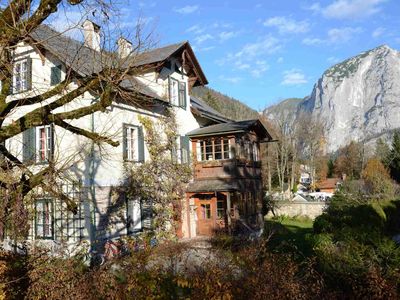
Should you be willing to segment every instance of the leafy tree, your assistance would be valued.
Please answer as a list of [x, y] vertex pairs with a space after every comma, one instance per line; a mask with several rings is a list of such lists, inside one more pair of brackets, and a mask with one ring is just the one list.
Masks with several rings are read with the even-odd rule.
[[389, 166], [390, 174], [392, 178], [398, 182], [400, 182], [400, 133], [399, 131], [395, 131], [393, 138], [389, 158], [390, 156]]
[[378, 158], [371, 158], [367, 163], [362, 173], [362, 177], [365, 181], [366, 187], [369, 193], [376, 196], [380, 198], [384, 198], [389, 197], [393, 195], [393, 185], [388, 171], [383, 164]]
[[191, 176], [191, 167], [187, 164], [181, 164], [172, 158], [172, 154], [176, 149], [176, 138], [177, 126], [174, 115], [170, 112], [156, 123], [152, 122], [148, 117], [141, 117], [140, 120], [146, 131], [146, 143], [149, 150], [150, 159], [140, 165], [127, 166], [127, 171], [128, 194], [131, 199], [141, 199], [144, 201], [151, 201], [153, 212], [153, 225], [157, 239], [170, 239], [175, 236], [178, 223], [181, 219], [182, 203], [185, 191], [185, 186]]
[[361, 175], [362, 170], [363, 158], [363, 145], [352, 140], [349, 144], [339, 149], [338, 153], [339, 153], [338, 157], [335, 162], [335, 173], [339, 176], [345, 174], [351, 179], [359, 179]]
[[[144, 40], [134, 41], [138, 46], [130, 56], [127, 62], [108, 52], [87, 51], [87, 59], [99, 61], [99, 67], [92, 72], [78, 72], [71, 66], [80, 65], [83, 61], [68, 61], [66, 76], [64, 80], [46, 90], [38, 89], [35, 85], [29, 91], [10, 96], [13, 90], [14, 50], [24, 43], [30, 44], [44, 58], [45, 43], [55, 37], [50, 36], [42, 37], [35, 34], [40, 26], [60, 9], [71, 10], [73, 6], [78, 6], [82, 13], [88, 12], [93, 8], [100, 21], [107, 22], [111, 8], [108, 4], [99, 0], [42, 0], [38, 1], [22, 0], [16, 0], [3, 3], [0, 12], [0, 78], [1, 82], [0, 99], [0, 153], [2, 157], [0, 169], [0, 239], [4, 231], [6, 216], [26, 216], [24, 199], [30, 192], [39, 187], [43, 190], [54, 195], [66, 203], [70, 211], [76, 211], [76, 203], [57, 189], [55, 183], [57, 178], [62, 175], [64, 166], [60, 166], [56, 161], [51, 161], [47, 164], [33, 169], [4, 146], [6, 140], [13, 138], [27, 130], [39, 126], [54, 125], [72, 133], [83, 136], [97, 144], [106, 143], [112, 146], [119, 146], [118, 142], [107, 136], [73, 125], [73, 121], [98, 111], [104, 111], [112, 102], [116, 98], [124, 98], [139, 104], [144, 102], [136, 88], [137, 84], [133, 84], [132, 91], [120, 88], [121, 81], [129, 81], [131, 74], [139, 74], [138, 67], [134, 68], [135, 56], [144, 46]], [[98, 101], [85, 104], [80, 100], [83, 96], [89, 94]], [[143, 37], [138, 30], [137, 39]], [[104, 45], [109, 43], [103, 39]]]

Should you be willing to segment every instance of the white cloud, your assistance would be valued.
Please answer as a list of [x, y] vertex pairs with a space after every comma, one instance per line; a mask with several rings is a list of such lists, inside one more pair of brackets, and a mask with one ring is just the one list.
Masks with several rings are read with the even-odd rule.
[[247, 70], [251, 68], [250, 64], [249, 63], [245, 63], [240, 60], [237, 60], [235, 63], [235, 67], [240, 70]]
[[213, 50], [215, 47], [216, 46], [210, 46], [208, 47], [196, 48], [196, 52], [205, 52]]
[[304, 84], [308, 82], [305, 76], [301, 70], [297, 69], [290, 69], [292, 70], [288, 70], [283, 73], [284, 75], [283, 79], [281, 83], [283, 85], [300, 85]]
[[283, 57], [279, 57], [276, 62], [278, 63], [282, 63], [284, 60], [284, 58]]
[[325, 40], [324, 40], [317, 38], [306, 38], [302, 40], [302, 43], [306, 45], [310, 45], [311, 46], [323, 44], [327, 41]]
[[349, 27], [345, 27], [343, 28], [334, 28], [329, 30], [328, 33], [328, 39], [329, 43], [333, 44], [342, 43], [346, 42], [352, 39], [354, 34], [362, 33], [362, 29], [359, 27], [355, 28]]
[[314, 4], [309, 9], [320, 12], [323, 16], [327, 18], [340, 19], [356, 19], [365, 18], [378, 13], [381, 9], [380, 5], [388, 0], [336, 0], [324, 8], [318, 4]]
[[138, 6], [142, 8], [153, 8], [157, 5], [156, 4], [155, 2], [148, 2], [140, 1], [139, 3], [138, 1]]
[[314, 3], [309, 7], [305, 9], [307, 9], [313, 11], [315, 13], [317, 13], [321, 11], [321, 7], [319, 3]]
[[239, 31], [224, 31], [219, 34], [219, 37], [221, 41], [225, 41], [235, 37], [239, 34]]
[[270, 54], [274, 53], [279, 50], [282, 46], [279, 40], [272, 36], [266, 36], [266, 37], [259, 41], [245, 45], [245, 46], [233, 56], [238, 57], [246, 57], [251, 58], [258, 57], [262, 55]]
[[189, 33], [199, 34], [203, 33], [205, 30], [205, 28], [200, 26], [201, 25], [194, 25], [192, 26], [185, 31]]
[[198, 36], [194, 39], [197, 44], [200, 44], [208, 40], [211, 40], [215, 38], [210, 34], [206, 33], [208, 34], [203, 34]]
[[251, 75], [256, 78], [260, 78], [269, 68], [269, 65], [265, 62], [267, 61], [259, 60], [257, 61], [256, 61], [255, 65], [251, 71]]
[[329, 57], [327, 60], [328, 63], [335, 64], [339, 62], [340, 60], [339, 58], [332, 56], [333, 57]]
[[278, 30], [281, 34], [290, 33], [304, 33], [309, 31], [310, 27], [309, 23], [306, 21], [296, 21], [290, 18], [282, 17], [274, 17], [266, 20], [263, 24], [264, 26], [277, 28]]
[[190, 14], [196, 12], [199, 8], [199, 6], [198, 5], [194, 5], [192, 6], [188, 5], [186, 6], [185, 6], [181, 8], [175, 8], [174, 11], [181, 14]]
[[383, 35], [385, 31], [385, 28], [381, 27], [376, 28], [374, 31], [373, 31], [371, 35], [373, 38], [377, 38]]
[[240, 77], [230, 77], [222, 76], [223, 75], [219, 76], [219, 79], [230, 83], [234, 83], [234, 84], [238, 83], [243, 79]]
[[355, 28], [351, 27], [345, 27], [341, 28], [333, 28], [327, 31], [327, 37], [323, 39], [321, 38], [306, 38], [302, 40], [302, 43], [306, 45], [312, 45], [310, 46], [321, 45], [331, 45], [342, 44], [347, 42], [353, 39], [354, 35], [361, 33], [363, 31], [362, 28], [358, 27]]

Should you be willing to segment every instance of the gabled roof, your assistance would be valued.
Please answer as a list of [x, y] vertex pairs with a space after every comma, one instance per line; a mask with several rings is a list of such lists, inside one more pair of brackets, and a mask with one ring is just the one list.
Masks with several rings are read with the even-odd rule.
[[180, 49], [189, 42], [185, 41], [178, 43], [174, 44], [165, 46], [160, 48], [152, 49], [139, 54], [139, 55], [135, 57], [135, 66], [139, 66], [149, 64], [153, 64], [159, 62], [165, 61], [169, 58]]
[[191, 107], [192, 113], [205, 118], [209, 119], [218, 123], [224, 123], [232, 121], [232, 120], [227, 118], [207, 104], [207, 103], [200, 99], [192, 96], [190, 97], [191, 103]]
[[68, 37], [62, 33], [58, 32], [46, 25], [39, 25], [30, 35], [34, 40], [40, 42], [40, 45], [56, 56], [68, 66], [70, 67], [81, 76], [85, 76], [100, 72], [105, 64], [111, 63], [111, 57], [85, 46], [80, 42]]
[[[49, 51], [62, 61], [69, 67], [82, 76], [88, 76], [100, 72], [104, 66], [111, 66], [115, 61], [115, 57], [112, 53], [103, 51], [101, 52], [96, 51], [86, 46], [81, 42], [73, 39], [57, 31], [46, 25], [41, 24], [29, 36], [35, 41], [40, 42], [40, 46]], [[186, 50], [189, 55], [197, 76], [198, 77], [197, 84], [208, 84], [207, 80], [197, 60], [189, 43], [186, 41], [183, 42], [151, 50], [139, 54], [134, 56], [134, 61], [133, 66], [138, 67], [148, 65], [165, 63], [170, 58], [175, 55], [179, 55]], [[129, 87], [135, 86], [139, 91], [150, 97], [162, 100], [156, 93], [139, 81], [137, 81]], [[128, 89], [130, 80], [125, 80], [122, 86]]]
[[149, 50], [139, 54], [136, 56], [134, 58], [133, 66], [140, 67], [138, 66], [153, 65], [167, 62], [172, 56], [182, 57], [183, 52], [187, 53], [189, 62], [191, 63], [195, 74], [197, 79], [194, 86], [199, 85], [205, 85], [209, 83], [195, 55], [193, 50], [188, 41], [183, 41], [183, 42]]
[[196, 129], [186, 134], [190, 137], [200, 137], [218, 135], [223, 135], [248, 132], [252, 130], [256, 131], [259, 137], [265, 141], [271, 141], [272, 138], [264, 124], [258, 119], [251, 119], [253, 120], [248, 120], [232, 122], [218, 124]]
[[335, 189], [337, 186], [337, 184], [342, 182], [343, 181], [339, 178], [326, 178], [326, 179], [317, 183], [317, 187], [320, 189]]

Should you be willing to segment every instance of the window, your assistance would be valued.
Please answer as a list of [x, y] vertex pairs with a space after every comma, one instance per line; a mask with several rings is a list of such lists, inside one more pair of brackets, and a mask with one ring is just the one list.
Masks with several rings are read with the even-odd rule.
[[255, 142], [253, 144], [253, 155], [254, 161], [260, 161], [259, 146], [259, 144]]
[[21, 60], [14, 63], [13, 90], [14, 93], [18, 93], [23, 92], [30, 89], [31, 87], [31, 59], [29, 58], [27, 59]]
[[224, 200], [217, 200], [217, 215], [218, 219], [222, 219], [226, 216], [225, 215]]
[[43, 239], [53, 239], [53, 205], [52, 200], [48, 199], [41, 199], [36, 201], [36, 205], [35, 210], [36, 214], [35, 227], [35, 234], [36, 238]]
[[179, 86], [178, 88], [179, 83], [178, 81], [172, 78], [170, 78], [170, 100], [171, 104], [178, 106], [179, 104]]
[[190, 141], [189, 137], [185, 136], [178, 136], [176, 139], [176, 144], [173, 148], [171, 157], [173, 161], [178, 163], [185, 164], [189, 164], [190, 162]]
[[179, 106], [185, 109], [186, 109], [186, 83], [182, 82], [179, 82]]
[[185, 109], [186, 109], [186, 83], [184, 82], [179, 82], [179, 81], [175, 79], [170, 77], [169, 80], [169, 86], [170, 100], [171, 104], [181, 107]]
[[199, 161], [214, 160], [220, 160], [233, 158], [230, 151], [230, 140], [227, 138], [215, 138], [213, 139], [209, 139], [198, 142], [197, 147], [197, 158]]
[[144, 138], [143, 131], [142, 127], [127, 124], [123, 124], [123, 157], [125, 161], [142, 162], [144, 161]]
[[51, 72], [50, 85], [56, 85], [61, 82], [61, 69], [62, 69], [61, 65], [59, 65], [57, 66], [51, 67]]
[[36, 127], [37, 143], [36, 147], [37, 151], [37, 154], [36, 161], [40, 163], [45, 162], [47, 162], [52, 159], [53, 151], [53, 138], [52, 136], [53, 134], [51, 125], [46, 125], [44, 126]]
[[130, 234], [141, 230], [142, 228], [141, 208], [141, 204], [139, 199], [127, 199], [127, 228], [128, 234]]
[[211, 219], [211, 208], [210, 204], [201, 204], [201, 215], [202, 219]]

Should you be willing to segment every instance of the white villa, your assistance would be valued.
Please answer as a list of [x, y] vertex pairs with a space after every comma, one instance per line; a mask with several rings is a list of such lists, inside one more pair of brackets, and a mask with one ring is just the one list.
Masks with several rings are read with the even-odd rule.
[[[69, 123], [74, 126], [109, 136], [121, 143], [117, 148], [106, 144], [100, 148], [90, 140], [54, 124], [31, 128], [19, 135], [6, 141], [5, 147], [23, 162], [30, 164], [32, 169], [38, 171], [52, 159], [66, 169], [71, 179], [63, 183], [61, 189], [79, 203], [78, 213], [74, 215], [66, 209], [65, 203], [55, 198], [49, 192], [39, 191], [34, 204], [35, 213], [30, 228], [30, 239], [35, 240], [41, 239], [54, 240], [65, 239], [74, 242], [84, 239], [96, 240], [112, 238], [136, 232], [151, 226], [151, 209], [138, 200], [132, 200], [118, 192], [124, 178], [124, 164], [141, 163], [149, 158], [148, 152], [144, 139], [146, 133], [138, 119], [141, 114], [155, 120], [165, 113], [166, 107], [172, 107], [176, 115], [178, 127], [178, 153], [181, 163], [190, 163], [193, 147], [186, 134], [201, 127], [222, 123], [232, 122], [200, 100], [190, 96], [190, 92], [193, 87], [206, 85], [208, 82], [188, 41], [144, 52], [135, 57], [135, 65], [144, 71], [120, 85], [128, 91], [132, 91], [132, 84], [138, 93], [135, 97], [142, 97], [147, 104], [143, 105], [117, 99], [103, 112], [96, 112], [78, 119], [72, 119]], [[81, 43], [57, 32], [45, 25], [38, 27], [31, 35], [32, 43], [26, 42], [15, 49], [15, 58], [12, 95], [8, 96], [10, 100], [42, 93], [49, 90], [71, 74], [80, 78], [101, 71], [100, 28], [87, 19], [83, 25], [85, 41]], [[196, 211], [187, 209], [183, 214], [182, 237], [196, 236]], [[93, 94], [87, 92], [67, 105], [54, 109], [55, 113], [68, 111], [83, 105], [87, 106], [99, 100]], [[133, 45], [122, 37], [118, 42], [118, 56], [128, 59]], [[18, 119], [27, 112], [38, 108], [40, 104], [33, 104], [16, 110], [4, 123], [10, 123]], [[126, 204], [124, 213], [115, 213], [113, 205], [117, 197], [123, 197]], [[77, 88], [71, 83], [70, 90]]]

